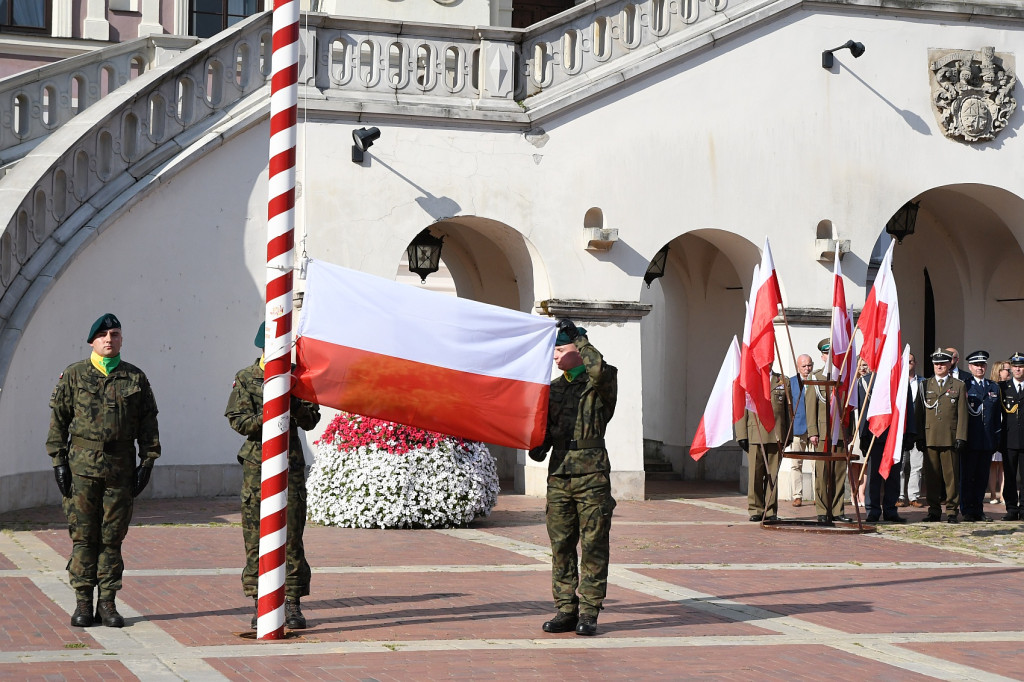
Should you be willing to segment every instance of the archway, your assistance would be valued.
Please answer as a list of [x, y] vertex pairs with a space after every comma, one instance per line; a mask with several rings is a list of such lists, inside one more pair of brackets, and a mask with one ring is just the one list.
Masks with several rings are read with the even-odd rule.
[[[408, 260], [403, 249], [395, 280], [435, 291], [524, 312], [531, 312], [535, 301], [549, 297], [547, 275], [534, 248], [518, 231], [501, 222], [476, 216], [460, 216], [436, 221], [428, 227], [435, 237], [442, 237], [441, 266], [438, 272], [428, 276], [425, 283], [408, 270]], [[495, 456], [499, 478], [513, 480], [516, 492], [525, 491], [524, 473], [525, 453], [510, 447], [488, 444], [491, 453]]]
[[688, 479], [713, 480], [739, 480], [741, 461], [738, 449], [735, 457], [706, 457], [695, 463], [688, 455], [689, 447], [731, 338], [742, 333], [744, 310], [752, 269], [760, 259], [760, 249], [742, 236], [719, 229], [700, 229], [677, 237], [670, 242], [664, 277], [641, 291], [641, 302], [652, 304], [652, 310], [641, 322], [641, 349], [643, 389], [643, 423], [645, 468], [661, 459], [670, 463], [673, 470]]
[[[894, 248], [893, 271], [899, 297], [902, 336], [918, 358], [918, 370], [923, 376], [932, 374], [928, 355], [938, 346], [959, 348], [962, 357], [976, 348], [988, 350], [994, 359], [1005, 358], [1020, 348], [1024, 325], [1024, 278], [1020, 274], [1024, 261], [1024, 199], [1001, 188], [977, 184], [959, 184], [933, 188], [919, 194], [914, 200], [920, 202], [915, 231]], [[890, 239], [883, 228], [872, 252], [869, 278], [873, 280]]]

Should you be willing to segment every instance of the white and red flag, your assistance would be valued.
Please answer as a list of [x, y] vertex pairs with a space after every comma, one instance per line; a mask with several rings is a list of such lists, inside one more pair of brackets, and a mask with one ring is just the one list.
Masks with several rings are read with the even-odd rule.
[[[743, 339], [741, 348], [739, 374], [734, 384], [733, 416], [734, 422], [746, 416], [744, 410], [748, 409], [756, 413], [765, 430], [774, 430], [775, 421], [770, 392], [770, 377], [758, 368], [751, 351], [750, 343], [752, 331], [753, 315], [758, 289], [752, 287], [749, 301], [746, 305]], [[760, 266], [755, 264], [752, 281], [758, 282]]]
[[858, 395], [855, 389], [857, 377], [856, 368], [857, 361], [852, 316], [846, 302], [845, 287], [838, 253], [834, 265], [834, 278], [830, 352], [832, 365], [829, 369], [829, 378], [838, 382], [835, 387], [830, 407], [830, 416], [833, 427], [832, 442], [837, 443], [842, 433], [842, 425], [848, 422], [850, 412], [858, 406]]
[[310, 261], [301, 320], [297, 332], [294, 395], [336, 409], [410, 425], [463, 438], [526, 449], [540, 445], [544, 439], [556, 325], [555, 320], [423, 290], [320, 261]]
[[[902, 461], [902, 448], [907, 416], [907, 403], [908, 381], [906, 372], [909, 364], [910, 347], [908, 343], [904, 349], [899, 362], [893, 371], [893, 379], [896, 383], [890, 427], [879, 468], [879, 472], [882, 477], [887, 479], [896, 461]], [[899, 458], [895, 455], [899, 453]]]
[[[739, 373], [739, 366], [741, 353], [738, 341], [734, 335], [728, 350], [690, 448], [690, 456], [697, 461], [711, 448], [720, 446], [733, 439], [734, 409], [734, 385]], [[744, 401], [740, 400], [741, 414]]]
[[890, 238], [890, 243], [878, 271], [877, 277], [865, 303], [858, 321], [857, 328], [862, 332], [861, 359], [865, 361], [869, 370], [873, 372], [878, 370], [888, 315], [890, 301], [886, 297], [891, 290], [892, 300], [895, 300], [895, 285], [892, 274], [892, 263], [893, 249], [896, 242]]
[[890, 428], [896, 408], [905, 409], [898, 401], [897, 394], [898, 383], [906, 383], [900, 357], [901, 337], [899, 308], [894, 281], [890, 276], [884, 284], [884, 288], [878, 292], [877, 300], [887, 308], [886, 326], [882, 336], [883, 343], [878, 360], [878, 366], [867, 412], [868, 428], [877, 437]]
[[768, 238], [766, 236], [759, 269], [755, 270], [751, 288], [754, 293], [754, 300], [749, 345], [754, 362], [758, 369], [770, 375], [770, 368], [775, 358], [775, 331], [773, 320], [778, 314], [778, 307], [782, 302], [781, 293]]

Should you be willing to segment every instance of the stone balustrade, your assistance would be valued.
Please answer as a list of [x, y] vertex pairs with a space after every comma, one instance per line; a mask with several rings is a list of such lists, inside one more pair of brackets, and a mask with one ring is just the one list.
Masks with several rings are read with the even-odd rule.
[[43, 138], [109, 93], [146, 71], [166, 62], [198, 42], [197, 38], [159, 35], [141, 38], [108, 47], [0, 79], [0, 168], [22, 156]]

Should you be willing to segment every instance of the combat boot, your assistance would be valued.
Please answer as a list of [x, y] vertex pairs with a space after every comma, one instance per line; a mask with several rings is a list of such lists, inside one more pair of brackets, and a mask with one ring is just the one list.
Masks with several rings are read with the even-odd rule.
[[576, 627], [578, 620], [578, 616], [576, 612], [568, 612], [560, 611], [550, 620], [545, 622], [542, 627], [544, 632], [553, 633], [558, 633], [571, 632]]
[[254, 597], [254, 613], [250, 623], [251, 629], [256, 630], [258, 623], [258, 598]]
[[285, 603], [285, 626], [291, 630], [304, 629], [307, 627], [307, 622], [301, 611], [300, 604], [300, 599], [297, 597], [287, 597]]
[[580, 614], [579, 621], [575, 629], [576, 635], [587, 636], [592, 636], [597, 634], [597, 616], [588, 614]]
[[122, 628], [124, 625], [124, 620], [117, 610], [113, 599], [100, 599], [97, 603], [95, 618], [96, 621], [100, 622], [107, 627]]
[[93, 614], [92, 593], [87, 594], [78, 593], [77, 597], [77, 604], [76, 609], [71, 619], [71, 625], [74, 627], [87, 627], [94, 624]]

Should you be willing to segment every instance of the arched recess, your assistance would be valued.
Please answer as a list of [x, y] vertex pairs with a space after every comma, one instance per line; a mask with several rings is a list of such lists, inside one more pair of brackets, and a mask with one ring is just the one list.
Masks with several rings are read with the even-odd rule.
[[[893, 271], [898, 293], [901, 316], [901, 336], [918, 358], [918, 371], [923, 375], [931, 375], [929, 356], [936, 345], [958, 347], [962, 358], [971, 350], [986, 349], [996, 358], [1006, 358], [1019, 348], [1024, 331], [1024, 251], [1024, 199], [1002, 188], [977, 184], [957, 184], [928, 189], [911, 199], [921, 202], [914, 232], [894, 247]], [[872, 252], [869, 278], [872, 282], [890, 239], [881, 224], [878, 237]], [[933, 305], [928, 304], [930, 286]], [[925, 323], [930, 314], [935, 323]], [[894, 213], [901, 207], [891, 206]]]
[[741, 463], [738, 451], [735, 457], [706, 456], [696, 463], [688, 456], [688, 450], [731, 338], [742, 333], [744, 310], [753, 266], [760, 261], [760, 249], [742, 236], [719, 229], [700, 229], [678, 236], [671, 241], [664, 276], [653, 283], [650, 289], [641, 286], [640, 302], [652, 304], [651, 312], [641, 321], [641, 348], [645, 461], [666, 460], [687, 479], [716, 480], [739, 480]]
[[[441, 220], [428, 225], [432, 235], [444, 238], [441, 255], [442, 268], [436, 273], [428, 276], [425, 284], [421, 285], [418, 275], [409, 272], [404, 250], [401, 256], [395, 280], [472, 300], [532, 314], [536, 301], [550, 297], [549, 278], [536, 250], [522, 234], [505, 223], [477, 216], [459, 216]], [[525, 453], [508, 447], [488, 444], [489, 449], [496, 458], [499, 478], [514, 480], [516, 492], [523, 492], [525, 485], [523, 470]], [[410, 242], [427, 225], [422, 225], [409, 235]]]

